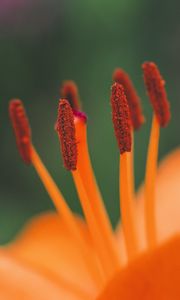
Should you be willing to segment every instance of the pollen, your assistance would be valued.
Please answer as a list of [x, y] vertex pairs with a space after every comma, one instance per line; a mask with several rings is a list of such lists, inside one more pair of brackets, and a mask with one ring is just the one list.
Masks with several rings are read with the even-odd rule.
[[23, 160], [26, 164], [30, 164], [31, 162], [31, 131], [28, 119], [23, 105], [21, 101], [22, 100], [14, 99], [10, 101], [9, 108], [9, 113], [12, 124], [14, 131], [16, 139], [17, 146], [19, 150], [19, 152]]
[[63, 99], [67, 99], [69, 102], [73, 110], [78, 111], [79, 111], [81, 107], [79, 99], [79, 94], [77, 86], [74, 81], [70, 80], [66, 80], [68, 81], [64, 81], [60, 90], [60, 94]]
[[122, 85], [118, 83], [114, 83], [112, 87], [111, 99], [112, 115], [112, 119], [114, 127], [115, 134], [119, 148], [120, 152], [121, 155], [125, 152], [130, 152], [131, 150], [131, 132], [130, 115], [129, 108], [126, 96]]
[[76, 170], [77, 160], [77, 146], [75, 133], [74, 116], [73, 111], [69, 102], [65, 99], [61, 99], [59, 102], [58, 115], [56, 127], [59, 137], [61, 146], [61, 150], [65, 168], [70, 171], [75, 170]]
[[161, 127], [165, 127], [169, 123], [171, 115], [170, 114], [170, 110], [169, 101], [168, 101], [166, 92], [165, 87], [165, 82], [160, 73], [155, 63], [151, 62], [145, 62], [142, 66], [144, 74], [144, 80], [147, 91], [149, 97], [154, 110], [156, 116]]
[[141, 102], [139, 97], [131, 80], [127, 73], [122, 69], [118, 68], [114, 70], [113, 76], [113, 80], [118, 83], [123, 85], [127, 99], [129, 106], [131, 118], [132, 125], [134, 129], [135, 130], [139, 129], [144, 122], [145, 120], [144, 116], [142, 112]]

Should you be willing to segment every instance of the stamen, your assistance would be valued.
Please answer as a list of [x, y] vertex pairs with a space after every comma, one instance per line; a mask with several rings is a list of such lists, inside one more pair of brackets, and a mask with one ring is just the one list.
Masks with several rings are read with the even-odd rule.
[[118, 83], [122, 85], [124, 88], [124, 89], [127, 99], [129, 106], [131, 118], [132, 125], [134, 130], [136, 130], [140, 128], [144, 122], [145, 120], [144, 116], [142, 112], [142, 108], [141, 106], [140, 99], [131, 80], [128, 75], [123, 69], [118, 68], [114, 70], [113, 76], [113, 80]]
[[68, 80], [63, 82], [60, 92], [61, 98], [67, 99], [69, 102], [73, 110], [78, 110], [78, 112], [81, 108], [81, 105], [79, 100], [79, 96], [78, 89], [74, 81]]
[[89, 251], [82, 235], [81, 231], [80, 231], [73, 214], [67, 204], [60, 191], [45, 167], [42, 162], [31, 141], [30, 136], [30, 129], [28, 120], [24, 110], [22, 102], [19, 100], [12, 100], [9, 107], [11, 120], [12, 120], [13, 126], [17, 140], [20, 145], [24, 142], [23, 137], [29, 137], [28, 142], [28, 158], [36, 170], [44, 186], [59, 214], [62, 219], [71, 233], [75, 238], [79, 246], [88, 269], [94, 281], [97, 286], [102, 286], [104, 279], [101, 270], [94, 270], [94, 265], [92, 264], [91, 257], [89, 254]]
[[147, 158], [146, 166], [145, 181], [145, 216], [146, 232], [147, 244], [149, 248], [153, 248], [157, 243], [157, 229], [155, 211], [156, 211], [155, 206], [155, 194], [156, 178], [157, 168], [158, 152], [159, 144], [160, 128], [159, 123], [155, 114], [154, 114], [152, 122], [152, 124], [149, 142]]
[[117, 82], [123, 86], [127, 99], [129, 107], [131, 119], [132, 129], [133, 127], [132, 134], [132, 148], [131, 153], [132, 169], [131, 176], [130, 180], [131, 180], [132, 193], [134, 194], [135, 187], [134, 178], [134, 134], [133, 130], [138, 130], [142, 125], [145, 121], [145, 118], [142, 111], [142, 108], [140, 99], [130, 78], [126, 72], [122, 69], [118, 68], [114, 71], [113, 75], [113, 79], [116, 83]]
[[26, 164], [30, 164], [31, 162], [31, 152], [30, 154], [31, 146], [30, 148], [31, 142], [31, 131], [25, 110], [21, 101], [22, 100], [15, 99], [10, 101], [9, 108], [9, 113], [12, 124], [14, 131], [16, 139], [17, 146], [19, 150], [19, 152], [23, 160]]
[[160, 126], [165, 127], [169, 122], [171, 116], [170, 113], [169, 104], [165, 88], [164, 89], [165, 82], [160, 73], [155, 63], [151, 62], [145, 62], [142, 67], [143, 69], [144, 75], [144, 79], [147, 91], [148, 94], [155, 113], [160, 125]]
[[77, 160], [77, 147], [75, 135], [74, 117], [72, 109], [69, 103], [66, 99], [62, 99], [59, 101], [58, 116], [56, 129], [58, 133], [60, 142], [61, 144], [61, 148], [62, 156], [64, 161], [64, 165], [67, 170], [76, 170]]
[[154, 114], [153, 118], [148, 150], [146, 167], [145, 184], [145, 213], [146, 231], [147, 241], [148, 247], [153, 248], [157, 243], [157, 229], [155, 215], [155, 186], [157, 167], [158, 153], [160, 130], [160, 126], [164, 127], [167, 125], [170, 119], [170, 115], [169, 104], [164, 86], [165, 83], [161, 76], [159, 71], [156, 65], [152, 62], [147, 62], [143, 64], [144, 79], [148, 94], [154, 110]]
[[115, 82], [112, 88], [111, 102], [112, 110], [112, 116], [115, 134], [116, 136], [120, 151], [120, 201], [122, 224], [124, 232], [127, 251], [130, 260], [133, 258], [138, 250], [138, 241], [136, 225], [135, 214], [135, 209], [133, 200], [134, 198], [132, 182], [132, 157], [130, 152], [131, 150], [131, 137], [130, 120], [130, 116], [129, 109], [126, 97], [124, 91], [123, 86]]
[[[91, 163], [89, 153], [87, 139], [87, 125], [84, 119], [80, 116], [75, 115], [75, 121], [76, 135], [78, 151], [77, 171], [80, 177], [85, 191], [88, 198], [89, 204], [91, 207], [91, 212], [94, 217], [99, 232], [102, 240], [103, 250], [106, 254], [104, 255], [110, 263], [110, 267], [107, 267], [114, 272], [120, 265], [120, 259], [116, 244], [112, 227], [100, 192], [96, 181]], [[77, 181], [75, 181], [77, 189], [78, 191]]]

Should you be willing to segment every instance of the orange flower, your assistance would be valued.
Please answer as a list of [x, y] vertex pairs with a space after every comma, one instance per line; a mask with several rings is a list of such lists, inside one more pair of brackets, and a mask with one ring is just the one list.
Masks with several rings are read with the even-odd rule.
[[[90, 161], [86, 136], [87, 119], [78, 106], [78, 93], [74, 83], [68, 82], [68, 87], [63, 87], [63, 99], [60, 100], [56, 127], [60, 140], [62, 153], [65, 167], [71, 172], [79, 197], [84, 212], [85, 220], [73, 214], [50, 175], [44, 166], [31, 141], [31, 134], [27, 116], [20, 100], [12, 100], [10, 104], [10, 114], [20, 154], [25, 162], [33, 165], [56, 208], [58, 213], [45, 213], [33, 219], [19, 236], [14, 243], [1, 247], [0, 266], [1, 279], [0, 284], [0, 299], [6, 300], [11, 299], [48, 299], [79, 300], [86, 299], [106, 300], [155, 299], [172, 300], [180, 299], [180, 289], [179, 285], [180, 271], [180, 230], [179, 205], [180, 187], [179, 183], [180, 173], [180, 149], [176, 150], [166, 157], [157, 171], [158, 144], [159, 140], [160, 126], [165, 126], [169, 122], [170, 116], [169, 105], [164, 87], [164, 82], [155, 64], [150, 62], [143, 64], [144, 79], [154, 112], [147, 159], [145, 182], [136, 196], [134, 190], [133, 165], [133, 130], [139, 128], [144, 119], [137, 94], [126, 89], [133, 88], [129, 78], [121, 72], [118, 78], [114, 75], [115, 82], [112, 87], [111, 103], [113, 124], [120, 152], [120, 202], [122, 222], [114, 233], [112, 228], [95, 179]], [[133, 113], [142, 115], [133, 117]], [[132, 96], [136, 95], [137, 101]], [[71, 106], [68, 101], [70, 96]], [[134, 104], [136, 109], [131, 109]]]

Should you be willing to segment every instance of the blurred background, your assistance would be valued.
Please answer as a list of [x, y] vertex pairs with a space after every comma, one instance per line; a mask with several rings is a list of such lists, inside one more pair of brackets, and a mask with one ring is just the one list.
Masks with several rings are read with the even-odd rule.
[[152, 111], [145, 92], [142, 79], [141, 64], [146, 60], [152, 60], [156, 62], [165, 78], [172, 111], [172, 120], [168, 128], [162, 130], [159, 158], [180, 144], [178, 131], [180, 114], [179, 88], [180, 62], [179, 58], [180, 46], [180, 27], [179, 14], [180, 6], [179, 1], [145, 0], [32, 0], [0, 0], [0, 97], [1, 101], [0, 112], [0, 134], [1, 138], [0, 161], [0, 243], [8, 242], [20, 229], [29, 217], [42, 211], [53, 209], [51, 202], [32, 166], [25, 166], [19, 157], [8, 114], [8, 103], [11, 98], [19, 98], [24, 101], [31, 125], [33, 134], [33, 141], [42, 159], [62, 191], [72, 209], [77, 212], [81, 211], [70, 174], [64, 169], [61, 158], [57, 136], [54, 130], [54, 125], [56, 118], [60, 84], [65, 79], [74, 79], [78, 85], [84, 109], [88, 115], [88, 134], [89, 144], [92, 160], [98, 181], [114, 226], [118, 219], [118, 164], [119, 156], [111, 122], [109, 99], [112, 73], [115, 67], [123, 67], [132, 78], [142, 100], [146, 123], [135, 136], [135, 159], [136, 187], [143, 180]]

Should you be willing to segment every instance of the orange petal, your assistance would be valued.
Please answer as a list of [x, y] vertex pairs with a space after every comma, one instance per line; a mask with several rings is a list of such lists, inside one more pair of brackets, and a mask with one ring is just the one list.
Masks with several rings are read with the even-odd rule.
[[[88, 294], [93, 295], [97, 294], [97, 288], [88, 271], [87, 266], [85, 263], [77, 242], [71, 235], [66, 227], [57, 214], [53, 213], [46, 213], [33, 219], [26, 227], [24, 231], [12, 245], [10, 245], [7, 249], [13, 256], [41, 269], [48, 269], [59, 277]], [[77, 221], [81, 230], [84, 235], [84, 239], [89, 249], [89, 255], [91, 264], [93, 264], [95, 271], [98, 270], [98, 265], [94, 254], [89, 235], [85, 224], [77, 218]]]
[[[161, 242], [180, 232], [180, 173], [180, 149], [177, 149], [165, 157], [158, 168], [156, 184], [156, 214], [158, 237], [158, 241]], [[137, 222], [139, 235], [139, 239], [141, 244], [141, 248], [144, 249], [146, 245], [145, 232], [144, 209], [144, 185], [139, 190], [137, 197]], [[119, 247], [123, 248], [123, 252], [124, 264], [127, 260], [126, 252], [125, 250], [122, 235], [122, 229], [120, 223], [117, 228], [117, 239]]]
[[0, 278], [1, 276], [0, 285], [0, 299], [5, 300], [32, 300], [36, 299], [41, 300], [48, 300], [50, 299], [57, 300], [61, 299], [66, 300], [83, 300], [86, 296], [81, 294], [80, 292], [69, 289], [57, 278], [56, 278], [47, 272], [42, 274], [40, 271], [14, 259], [9, 255], [5, 251], [1, 250], [0, 255]]
[[127, 267], [120, 271], [115, 276], [107, 285], [102, 293], [96, 300], [116, 300], [120, 299], [127, 300], [161, 300], [159, 299], [168, 300], [180, 300], [180, 286], [179, 282], [180, 274], [180, 235], [178, 235], [161, 246], [154, 251], [145, 253], [144, 255], [140, 255], [136, 260], [131, 262]]

